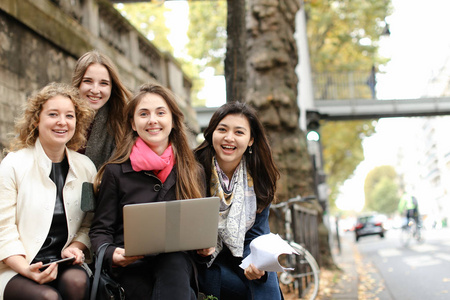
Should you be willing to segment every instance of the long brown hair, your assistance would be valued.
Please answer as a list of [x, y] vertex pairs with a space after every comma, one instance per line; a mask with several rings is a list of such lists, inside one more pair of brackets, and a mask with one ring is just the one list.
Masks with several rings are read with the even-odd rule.
[[40, 120], [40, 113], [42, 112], [43, 106], [48, 100], [56, 96], [60, 95], [71, 100], [74, 106], [75, 110], [76, 123], [74, 136], [67, 142], [66, 147], [72, 150], [76, 150], [86, 143], [85, 135], [87, 128], [92, 120], [94, 112], [84, 100], [79, 95], [78, 90], [66, 84], [53, 82], [49, 84], [29, 97], [25, 105], [21, 117], [15, 122], [15, 136], [6, 152], [16, 151], [30, 146], [34, 146], [39, 135], [38, 127]]
[[132, 124], [135, 111], [140, 102], [146, 94], [156, 94], [162, 97], [167, 104], [172, 114], [173, 127], [169, 136], [169, 141], [173, 148], [176, 164], [177, 177], [176, 190], [177, 199], [189, 199], [202, 197], [201, 171], [201, 167], [197, 162], [189, 145], [186, 133], [187, 130], [184, 121], [184, 116], [177, 104], [173, 93], [168, 89], [156, 83], [149, 83], [141, 86], [139, 90], [126, 106], [125, 111], [126, 115], [125, 134], [123, 140], [119, 143], [116, 151], [112, 158], [103, 166], [100, 168], [95, 181], [95, 190], [97, 191], [101, 181], [106, 165], [111, 164], [119, 164], [128, 160], [130, 156], [132, 148], [138, 136], [137, 132], [133, 131]]
[[128, 100], [132, 95], [130, 91], [125, 86], [120, 79], [119, 74], [116, 67], [107, 56], [95, 50], [86, 53], [79, 58], [74, 69], [72, 77], [72, 85], [77, 88], [79, 88], [82, 82], [82, 80], [89, 66], [96, 63], [103, 65], [107, 70], [111, 79], [111, 84], [112, 88], [110, 97], [108, 101], [105, 105], [109, 105], [109, 114], [107, 123], [108, 128], [107, 129], [114, 139], [117, 146], [120, 141], [124, 133], [123, 129], [124, 113], [124, 108]]
[[252, 147], [252, 153], [247, 149], [244, 154], [247, 165], [247, 170], [253, 179], [255, 192], [258, 200], [258, 211], [261, 211], [275, 200], [276, 184], [280, 176], [279, 172], [274, 162], [270, 145], [266, 136], [264, 128], [258, 118], [255, 110], [247, 104], [238, 101], [225, 104], [216, 110], [211, 118], [208, 126], [204, 132], [204, 136], [205, 140], [196, 148], [194, 152], [197, 159], [204, 167], [206, 176], [206, 185], [208, 193], [211, 179], [212, 159], [215, 155], [215, 151], [212, 143], [213, 133], [222, 119], [229, 115], [240, 115], [245, 117], [249, 121], [251, 132], [251, 136], [254, 140]]

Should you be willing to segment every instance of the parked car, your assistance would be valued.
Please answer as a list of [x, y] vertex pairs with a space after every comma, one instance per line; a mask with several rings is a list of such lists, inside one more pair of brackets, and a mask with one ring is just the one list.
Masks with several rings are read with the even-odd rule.
[[360, 237], [365, 236], [374, 235], [378, 235], [382, 238], [384, 238], [384, 234], [386, 230], [384, 226], [384, 223], [387, 219], [385, 215], [373, 213], [373, 214], [362, 215], [358, 217], [355, 226], [355, 230], [354, 228], [356, 242], [359, 242]]

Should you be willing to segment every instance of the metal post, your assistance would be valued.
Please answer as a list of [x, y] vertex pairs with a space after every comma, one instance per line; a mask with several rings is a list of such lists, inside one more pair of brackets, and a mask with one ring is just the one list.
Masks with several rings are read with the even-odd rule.
[[306, 110], [314, 110], [313, 86], [310, 62], [308, 43], [306, 27], [306, 17], [303, 0], [300, 0], [300, 9], [297, 13], [296, 18], [296, 30], [295, 37], [297, 41], [299, 62], [296, 69], [297, 74], [300, 79], [298, 83], [298, 93], [297, 100], [300, 111], [299, 125], [302, 130], [306, 132]]

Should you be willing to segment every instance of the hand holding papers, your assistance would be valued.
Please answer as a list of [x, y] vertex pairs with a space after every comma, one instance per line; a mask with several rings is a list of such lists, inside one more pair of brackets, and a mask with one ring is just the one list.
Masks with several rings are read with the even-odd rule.
[[298, 254], [292, 247], [277, 234], [269, 233], [270, 234], [263, 235], [256, 238], [250, 243], [250, 247], [251, 253], [244, 259], [240, 265], [241, 269], [246, 269], [252, 262], [258, 269], [270, 272], [282, 272], [286, 270], [292, 270], [292, 268], [285, 268], [280, 265], [278, 261], [278, 257], [283, 254]]

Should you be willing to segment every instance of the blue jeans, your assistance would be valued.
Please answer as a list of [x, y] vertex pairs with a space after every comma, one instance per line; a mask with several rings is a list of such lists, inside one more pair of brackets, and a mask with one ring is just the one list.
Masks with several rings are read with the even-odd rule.
[[233, 257], [228, 249], [224, 249], [216, 259], [210, 268], [203, 265], [199, 265], [199, 281], [200, 291], [207, 295], [212, 295], [219, 298], [219, 300], [278, 300], [283, 299], [281, 293], [278, 282], [278, 278], [276, 272], [267, 272], [267, 275], [260, 280], [248, 280], [244, 274], [244, 270], [239, 267], [242, 258]]
[[248, 289], [245, 283], [246, 280], [244, 275], [243, 270], [239, 270], [237, 269], [233, 270], [232, 266], [226, 265], [220, 262], [219, 263], [221, 275], [221, 280], [220, 299], [247, 300]]

